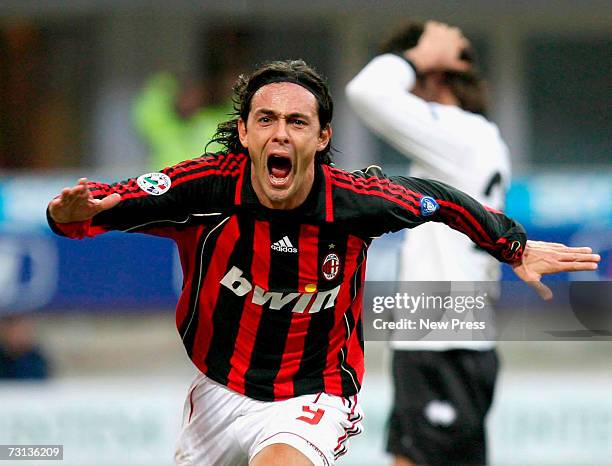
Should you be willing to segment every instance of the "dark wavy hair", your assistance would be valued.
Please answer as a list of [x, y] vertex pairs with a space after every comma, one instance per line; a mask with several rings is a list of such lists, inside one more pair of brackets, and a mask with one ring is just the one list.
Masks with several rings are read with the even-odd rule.
[[[333, 102], [326, 81], [318, 72], [301, 60], [286, 60], [269, 62], [261, 66], [249, 75], [240, 75], [233, 88], [233, 114], [234, 118], [219, 124], [211, 142], [216, 142], [221, 144], [230, 152], [238, 153], [247, 151], [240, 142], [238, 131], [238, 122], [240, 118], [246, 123], [251, 107], [251, 101], [256, 91], [264, 85], [277, 82], [292, 82], [301, 85], [313, 94], [317, 102], [318, 117], [321, 129], [328, 127], [331, 123], [333, 112]], [[321, 151], [317, 152], [316, 160], [321, 163], [331, 164], [331, 139], [327, 146]]]
[[[462, 51], [460, 58], [470, 64], [470, 69], [464, 72], [444, 71], [444, 81], [458, 100], [461, 109], [486, 116], [488, 104], [488, 91], [486, 83], [479, 70], [475, 51], [471, 46]], [[416, 46], [424, 30], [424, 22], [408, 22], [399, 27], [396, 32], [379, 46], [380, 53], [393, 53], [401, 55], [407, 50]]]

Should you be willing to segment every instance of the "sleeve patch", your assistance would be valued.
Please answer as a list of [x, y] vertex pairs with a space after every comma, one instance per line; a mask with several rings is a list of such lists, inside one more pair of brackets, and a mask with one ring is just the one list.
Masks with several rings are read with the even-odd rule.
[[424, 218], [433, 214], [439, 209], [439, 205], [433, 197], [427, 196], [423, 196], [420, 200], [420, 205], [421, 214]]
[[137, 179], [137, 183], [140, 188], [144, 191], [152, 195], [159, 196], [167, 192], [171, 185], [171, 180], [166, 174], [162, 173], [149, 173], [141, 175]]

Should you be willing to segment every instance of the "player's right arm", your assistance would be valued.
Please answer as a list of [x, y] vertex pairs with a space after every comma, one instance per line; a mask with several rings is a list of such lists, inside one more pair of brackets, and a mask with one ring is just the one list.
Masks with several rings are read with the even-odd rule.
[[112, 230], [131, 232], [145, 232], [169, 237], [176, 227], [187, 223], [194, 214], [206, 214], [213, 210], [223, 211], [226, 198], [233, 201], [233, 196], [223, 195], [231, 192], [243, 165], [239, 155], [207, 156], [164, 169], [159, 173], [149, 174], [112, 184], [91, 182], [82, 177], [74, 187], [64, 189], [48, 205], [47, 216], [50, 227], [57, 234], [73, 238], [91, 237]]

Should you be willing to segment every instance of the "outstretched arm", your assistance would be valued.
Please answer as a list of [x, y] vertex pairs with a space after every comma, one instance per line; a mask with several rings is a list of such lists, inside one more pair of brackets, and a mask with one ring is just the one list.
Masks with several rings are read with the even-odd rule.
[[49, 203], [47, 213], [49, 225], [55, 233], [72, 238], [90, 237], [113, 230], [129, 232], [139, 232], [165, 236], [173, 235], [178, 225], [187, 225], [194, 215], [209, 212], [212, 207], [217, 211], [232, 205], [237, 178], [246, 160], [245, 156], [220, 154], [186, 161], [156, 173], [149, 173], [112, 184], [93, 182], [82, 177], [75, 186], [63, 189], [60, 194]]
[[534, 241], [527, 241], [525, 232], [522, 226], [501, 212], [485, 207], [466, 194], [441, 182], [416, 178], [398, 177], [386, 178], [378, 167], [370, 167], [359, 174], [364, 178], [370, 192], [380, 193], [383, 217], [377, 224], [377, 228], [382, 227], [386, 231], [395, 231], [405, 228], [412, 228], [428, 221], [440, 222], [467, 235], [477, 244], [499, 260], [510, 264], [519, 278], [533, 286], [543, 299], [552, 299], [552, 291], [540, 281], [543, 275], [566, 272], [587, 271], [596, 270], [600, 257], [587, 247], [569, 247], [563, 244]]
[[[413, 177], [391, 177], [387, 181], [381, 180], [383, 186], [387, 185], [389, 194], [385, 197], [384, 220], [381, 224], [389, 231], [395, 231], [405, 228], [413, 228], [420, 224], [431, 221], [441, 223], [466, 235], [478, 246], [500, 261], [510, 263], [520, 260], [527, 241], [526, 232], [520, 224], [499, 211], [484, 206], [464, 192], [438, 181]], [[373, 169], [367, 172], [374, 174]]]

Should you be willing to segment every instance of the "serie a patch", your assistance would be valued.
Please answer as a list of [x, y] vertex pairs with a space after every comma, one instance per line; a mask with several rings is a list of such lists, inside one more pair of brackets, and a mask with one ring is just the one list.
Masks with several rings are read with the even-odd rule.
[[137, 183], [140, 188], [144, 191], [150, 194], [157, 196], [161, 195], [167, 192], [171, 185], [171, 180], [166, 174], [162, 173], [148, 173], [142, 175], [137, 178]]

